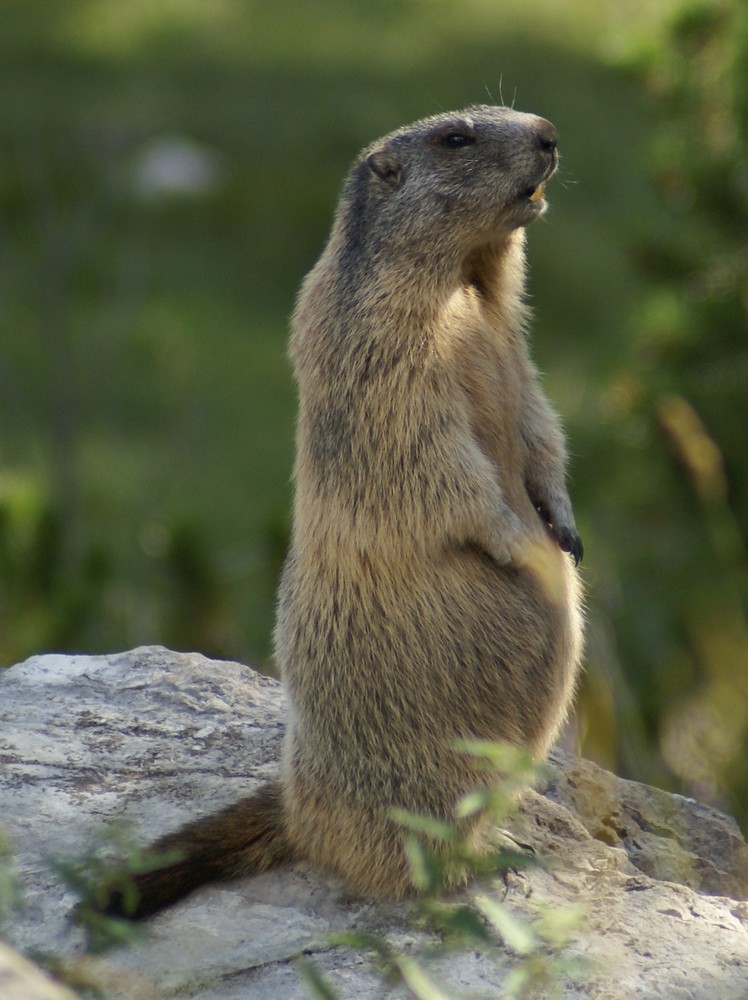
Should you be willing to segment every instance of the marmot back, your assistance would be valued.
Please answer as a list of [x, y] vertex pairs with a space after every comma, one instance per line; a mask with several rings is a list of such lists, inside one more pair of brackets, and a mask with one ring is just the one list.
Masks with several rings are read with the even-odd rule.
[[[347, 178], [328, 245], [303, 286], [295, 314], [291, 350], [299, 398], [293, 534], [280, 589], [275, 646], [290, 706], [281, 776], [253, 797], [163, 839], [155, 846], [182, 849], [185, 860], [137, 879], [140, 917], [184, 893], [202, 879], [244, 874], [300, 856], [343, 876], [353, 890], [398, 896], [413, 890], [400, 830], [390, 817], [393, 806], [451, 821], [459, 798], [489, 779], [472, 758], [454, 749], [457, 739], [507, 741], [543, 756], [567, 715], [582, 645], [576, 565], [582, 553], [565, 484], [564, 438], [529, 356], [524, 302], [524, 228], [545, 211], [544, 188], [557, 163], [555, 128], [544, 119], [499, 107], [481, 106], [428, 118], [391, 134], [362, 152]], [[122, 899], [111, 898], [109, 912], [122, 911]]]

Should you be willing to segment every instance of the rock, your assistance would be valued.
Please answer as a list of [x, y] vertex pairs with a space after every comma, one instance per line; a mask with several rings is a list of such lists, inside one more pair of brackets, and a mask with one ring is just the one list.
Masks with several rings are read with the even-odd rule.
[[[397, 952], [405, 975], [414, 975], [410, 962], [433, 942], [427, 931], [413, 923], [413, 904], [389, 904], [349, 898], [339, 881], [302, 865], [233, 883], [210, 886], [150, 922], [148, 939], [95, 960], [75, 958], [83, 938], [67, 919], [74, 897], [50, 869], [49, 859], [82, 854], [98, 829], [125, 815], [142, 843], [186, 820], [239, 798], [276, 770], [285, 709], [281, 686], [243, 666], [153, 647], [111, 656], [40, 656], [0, 673], [0, 819], [11, 839], [27, 904], [8, 931], [14, 947], [56, 954], [100, 984], [110, 997], [140, 1000], [166, 998], [297, 1000], [310, 995], [295, 960], [306, 955], [344, 1000], [381, 997], [386, 990], [368, 952], [331, 943], [333, 935], [354, 930], [384, 935]], [[515, 838], [533, 845], [543, 863], [496, 884], [471, 885], [459, 898], [491, 911], [492, 905], [527, 925], [550, 911], [558, 924], [579, 913], [559, 944], [550, 939], [533, 953], [536, 966], [557, 976], [560, 996], [590, 1000], [628, 1000], [633, 997], [669, 1000], [746, 1000], [748, 988], [748, 849], [733, 821], [703, 805], [610, 775], [590, 763], [556, 751], [540, 786], [527, 794], [512, 827]], [[457, 951], [418, 960], [448, 996], [499, 997], [508, 976], [531, 967], [522, 960], [526, 942], [508, 927], [500, 947]], [[6, 997], [0, 957], [0, 996]]]
[[224, 188], [227, 178], [227, 168], [224, 156], [218, 151], [200, 144], [188, 137], [175, 135], [162, 135], [150, 141], [136, 153], [131, 166], [131, 187], [134, 193], [145, 201], [154, 201], [184, 198], [195, 198], [211, 195]]
[[681, 883], [704, 893], [748, 899], [748, 848], [735, 820], [702, 803], [633, 781], [623, 780], [587, 761], [555, 751], [550, 760], [558, 766], [552, 770], [544, 789], [545, 794], [569, 807], [593, 837], [612, 846], [623, 848], [637, 868], [656, 879]]
[[38, 970], [32, 963], [12, 949], [0, 942], [0, 995], [3, 1000], [76, 1000], [76, 996], [68, 989], [55, 982]]

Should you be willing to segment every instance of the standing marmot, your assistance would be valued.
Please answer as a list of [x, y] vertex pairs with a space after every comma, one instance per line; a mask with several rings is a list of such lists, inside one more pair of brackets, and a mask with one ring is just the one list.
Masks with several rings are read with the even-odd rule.
[[[582, 551], [564, 481], [565, 450], [559, 423], [543, 394], [527, 348], [523, 299], [524, 227], [544, 212], [543, 186], [556, 167], [556, 129], [545, 119], [499, 107], [480, 106], [424, 119], [364, 149], [348, 175], [328, 246], [301, 288], [291, 346], [300, 399], [293, 538], [280, 589], [275, 648], [291, 706], [281, 777], [237, 804], [161, 839], [154, 847], [181, 851], [184, 859], [135, 879], [140, 898], [133, 917], [146, 916], [209, 879], [245, 875], [301, 856], [342, 876], [355, 891], [401, 895], [413, 887], [399, 829], [389, 816], [392, 806], [449, 820], [460, 797], [488, 780], [478, 761], [454, 749], [457, 739], [508, 741], [542, 757], [555, 736], [572, 696], [582, 640], [575, 567]], [[123, 912], [122, 896], [113, 892], [107, 912]]]

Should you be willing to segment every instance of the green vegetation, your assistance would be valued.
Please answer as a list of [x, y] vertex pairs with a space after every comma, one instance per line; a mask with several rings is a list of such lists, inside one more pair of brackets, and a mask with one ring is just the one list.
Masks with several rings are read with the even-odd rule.
[[[102, 651], [155, 642], [268, 664], [274, 588], [288, 533], [294, 402], [284, 345], [296, 287], [322, 246], [342, 176], [356, 151], [373, 137], [424, 113], [499, 98], [550, 117], [562, 132], [562, 168], [550, 192], [553, 211], [530, 235], [536, 355], [573, 444], [572, 490], [587, 554], [584, 567], [589, 591], [588, 668], [578, 711], [581, 748], [624, 773], [711, 799], [748, 820], [748, 649], [746, 603], [748, 496], [746, 162], [748, 26], [739, 0], [616, 3], [464, 0], [215, 2], [82, 0], [6, 0], [0, 37], [0, 317], [0, 664], [48, 649]], [[175, 152], [197, 170], [166, 192], [157, 165]]]
[[0, 827], [0, 931], [5, 933], [13, 915], [21, 906], [21, 896], [17, 873], [12, 866], [11, 851], [4, 831]]

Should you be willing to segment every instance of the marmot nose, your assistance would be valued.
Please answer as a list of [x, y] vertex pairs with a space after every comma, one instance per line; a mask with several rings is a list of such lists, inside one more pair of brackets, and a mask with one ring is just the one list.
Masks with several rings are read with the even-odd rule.
[[542, 151], [552, 154], [555, 152], [558, 142], [558, 134], [557, 130], [553, 124], [545, 119], [540, 118], [538, 122], [536, 133], [538, 146]]

